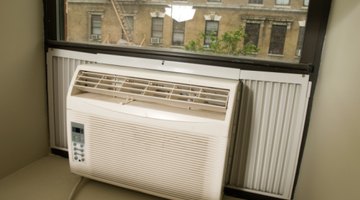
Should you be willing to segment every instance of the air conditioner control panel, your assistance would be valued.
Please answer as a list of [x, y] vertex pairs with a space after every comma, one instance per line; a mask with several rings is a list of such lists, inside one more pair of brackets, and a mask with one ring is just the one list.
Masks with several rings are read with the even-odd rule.
[[84, 125], [79, 123], [73, 122], [71, 122], [71, 131], [72, 139], [71, 143], [72, 149], [72, 157], [73, 161], [80, 162], [85, 162], [85, 152], [84, 145], [85, 147], [84, 130]]

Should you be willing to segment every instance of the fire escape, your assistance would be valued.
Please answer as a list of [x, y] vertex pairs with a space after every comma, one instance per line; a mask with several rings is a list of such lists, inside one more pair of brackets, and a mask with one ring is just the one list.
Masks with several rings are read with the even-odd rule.
[[[125, 5], [134, 6], [138, 6], [139, 2], [143, 1], [141, 0], [110, 0], [111, 3], [115, 12], [117, 18], [119, 22], [120, 26], [122, 30], [123, 38], [128, 42], [126, 43], [131, 44], [135, 43], [133, 41], [133, 25], [126, 16], [128, 13], [129, 15], [129, 10], [125, 9]], [[143, 40], [140, 45], [141, 46], [143, 42]]]

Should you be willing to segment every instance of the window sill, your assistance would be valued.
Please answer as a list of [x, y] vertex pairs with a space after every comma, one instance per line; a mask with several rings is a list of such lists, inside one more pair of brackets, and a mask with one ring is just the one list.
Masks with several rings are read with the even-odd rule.
[[178, 49], [184, 49], [184, 46], [182, 45], [171, 45], [171, 48]]
[[268, 56], [277, 57], [284, 57], [284, 55], [282, 54], [273, 54], [269, 53]]
[[289, 5], [276, 5], [273, 7], [280, 9], [291, 9], [291, 6]]
[[220, 2], [206, 2], [207, 4], [218, 5], [222, 4], [222, 1], [218, 1]]
[[264, 7], [264, 4], [257, 4], [249, 3], [248, 6], [257, 7]]
[[237, 68], [245, 70], [270, 71], [273, 72], [283, 72], [304, 74], [308, 74], [313, 71], [312, 65], [308, 64], [294, 63], [285, 62], [273, 60], [263, 60], [250, 58], [253, 56], [245, 57], [233, 57], [221, 56], [214, 54], [207, 54], [204, 52], [178, 52], [175, 47], [172, 51], [166, 51], [154, 45], [150, 48], [146, 49], [136, 48], [138, 47], [124, 46], [102, 45], [98, 43], [81, 43], [61, 41], [51, 40], [46, 40], [46, 48], [54, 48], [91, 53], [98, 53], [114, 55], [122, 55], [136, 57], [156, 59], [164, 59], [172, 61], [188, 62], [190, 63], [210, 65], [220, 66], [233, 68]]

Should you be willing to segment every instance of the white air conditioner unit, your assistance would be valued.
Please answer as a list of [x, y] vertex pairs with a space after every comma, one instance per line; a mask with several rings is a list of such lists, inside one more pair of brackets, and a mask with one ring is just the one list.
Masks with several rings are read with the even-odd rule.
[[150, 41], [151, 44], [160, 44], [160, 38], [154, 37], [152, 37]]
[[234, 107], [239, 81], [215, 78], [116, 66], [98, 65], [80, 65], [75, 72], [70, 86], [67, 98], [67, 129], [69, 149], [69, 159], [71, 171], [82, 176], [127, 188], [170, 199], [195, 200], [218, 200], [222, 198], [224, 176], [230, 133], [232, 129], [231, 123], [234, 113]]
[[101, 39], [101, 35], [97, 34], [91, 34], [90, 37], [91, 40], [97, 40]]

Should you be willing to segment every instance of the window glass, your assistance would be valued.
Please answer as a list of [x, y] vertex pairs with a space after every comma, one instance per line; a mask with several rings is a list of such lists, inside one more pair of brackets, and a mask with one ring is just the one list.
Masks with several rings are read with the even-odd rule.
[[[306, 22], [308, 0], [277, 0], [273, 1], [253, 0], [244, 0], [240, 1], [230, 0], [225, 1], [215, 0], [133, 0], [129, 1], [109, 0], [66, 0], [64, 12], [64, 40], [71, 42], [92, 43], [124, 47], [148, 49], [159, 48], [166, 51], [176, 51], [197, 54], [207, 54], [219, 56], [254, 59], [269, 60], [298, 63], [300, 58], [299, 54], [303, 40], [300, 36], [302, 29], [299, 22]], [[273, 56], [274, 53], [282, 56]]]
[[290, 2], [290, 0], [276, 0], [276, 4], [281, 5], [288, 5]]
[[249, 44], [249, 43], [255, 45], [257, 48], [258, 46], [259, 35], [260, 29], [260, 23], [246, 23], [246, 27], [245, 31], [246, 35], [244, 42], [244, 45]]
[[172, 44], [175, 45], [180, 46], [184, 44], [184, 40], [185, 26], [185, 22], [178, 22], [175, 20], [173, 20], [173, 33]]
[[96, 35], [101, 35], [101, 16], [99, 15], [91, 15], [91, 34]]
[[163, 36], [163, 18], [152, 18], [152, 28], [151, 37], [156, 38], [162, 38]]
[[[133, 41], [134, 22], [134, 17], [132, 16], [125, 16], [123, 17], [124, 19], [124, 28], [121, 28], [122, 35], [122, 39], [126, 40]], [[126, 30], [125, 28], [126, 26]]]
[[286, 35], [287, 30], [287, 26], [285, 25], [272, 25], [271, 37], [270, 41], [269, 54], [274, 54], [282, 55], [284, 52], [284, 47]]
[[205, 37], [204, 44], [206, 47], [210, 47], [209, 46], [212, 42], [216, 42], [218, 33], [219, 23], [218, 21], [206, 21], [205, 30]]
[[304, 6], [308, 6], [309, 4], [309, 0], [304, 0]]
[[302, 49], [304, 40], [305, 28], [306, 27], [300, 27], [299, 30], [298, 40], [297, 47], [296, 56], [300, 56], [301, 54]]
[[263, 4], [263, 0], [249, 0], [249, 4]]

